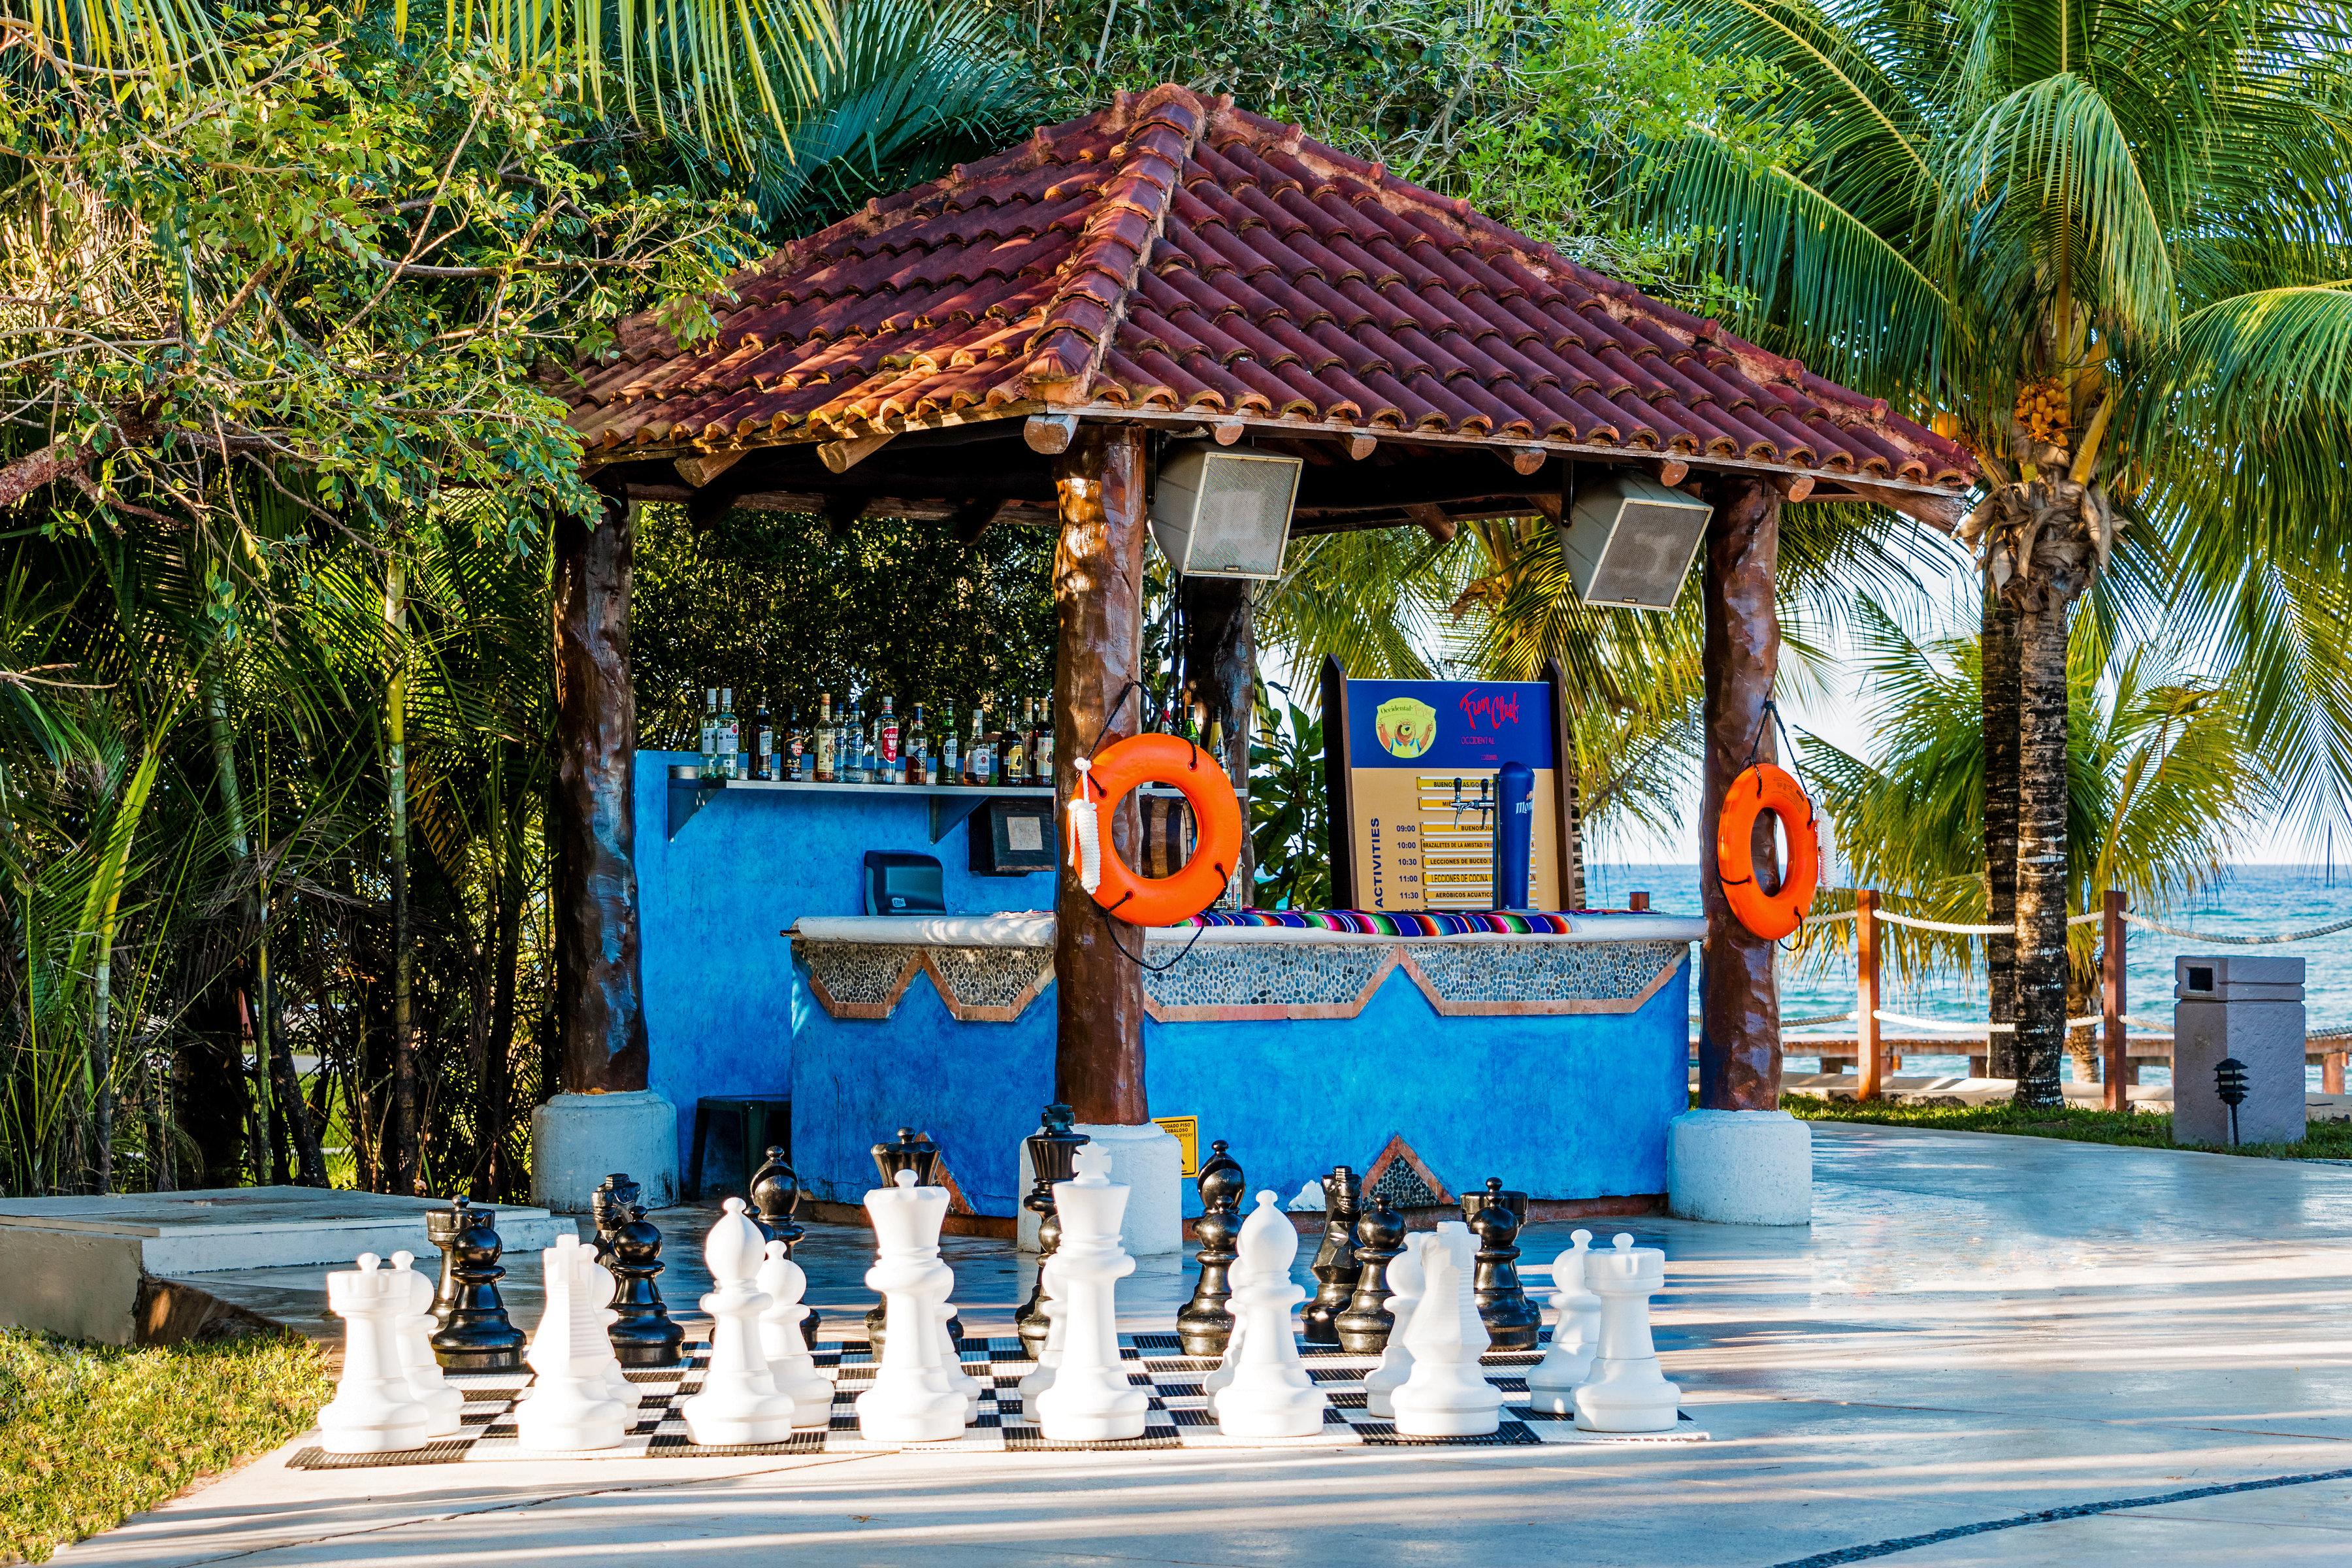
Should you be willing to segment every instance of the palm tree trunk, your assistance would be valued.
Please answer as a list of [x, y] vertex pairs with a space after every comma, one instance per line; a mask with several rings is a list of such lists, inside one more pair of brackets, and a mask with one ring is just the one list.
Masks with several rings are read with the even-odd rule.
[[408, 852], [408, 810], [405, 758], [405, 701], [407, 690], [404, 638], [406, 625], [405, 563], [395, 555], [388, 563], [383, 609], [393, 662], [386, 699], [387, 825], [394, 943], [393, 1051], [395, 1147], [388, 1163], [392, 1187], [401, 1192], [415, 1192], [420, 1162], [419, 1091], [413, 1026], [413, 966]]
[[506, 1134], [510, 1121], [518, 985], [523, 909], [527, 889], [520, 818], [525, 797], [520, 790], [509, 801], [503, 783], [509, 773], [503, 761], [499, 763], [501, 783], [493, 805], [492, 824], [498, 840], [493, 858], [493, 884], [497, 904], [494, 970], [486, 1058], [477, 1086], [480, 1100], [476, 1118], [485, 1154], [478, 1162], [474, 1196], [488, 1200], [501, 1195], [507, 1173]]
[[[1988, 895], [1987, 924], [2013, 928], [2016, 911], [2019, 800], [2019, 650], [2017, 615], [1997, 593], [1985, 593], [1981, 642], [1984, 782], [1981, 814]], [[1997, 1026], [2015, 1023], [2016, 942], [2012, 935], [1994, 935], [1986, 942], [1990, 1020]], [[1988, 1038], [1988, 1076], [2015, 1078], [2015, 1037], [1997, 1027]]]
[[2023, 1105], [2060, 1104], [2060, 1060], [2064, 1043], [2067, 984], [2067, 620], [2071, 595], [2047, 590], [2034, 594], [2019, 612], [2019, 770], [2015, 929], [2015, 1102]]

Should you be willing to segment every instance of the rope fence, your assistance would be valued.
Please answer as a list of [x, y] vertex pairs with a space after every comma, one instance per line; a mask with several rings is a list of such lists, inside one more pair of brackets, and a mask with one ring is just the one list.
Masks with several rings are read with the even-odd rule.
[[2352, 929], [2352, 918], [2303, 931], [2266, 935], [2229, 935], [2194, 931], [2168, 925], [2126, 910], [2122, 917], [2126, 923], [2181, 940], [2216, 945], [2246, 946], [2276, 945], [2316, 940]]

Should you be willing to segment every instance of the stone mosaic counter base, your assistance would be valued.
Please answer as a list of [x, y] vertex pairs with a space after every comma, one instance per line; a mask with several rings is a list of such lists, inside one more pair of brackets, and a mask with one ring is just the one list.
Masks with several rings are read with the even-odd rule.
[[1361, 1383], [1380, 1358], [1301, 1346], [1309, 1374], [1329, 1398], [1322, 1434], [1302, 1438], [1260, 1440], [1226, 1437], [1208, 1411], [1200, 1381], [1217, 1362], [1184, 1356], [1173, 1332], [1119, 1335], [1131, 1382], [1152, 1390], [1143, 1437], [1112, 1442], [1048, 1442], [1023, 1409], [1017, 1384], [1034, 1366], [1016, 1336], [961, 1342], [963, 1369], [984, 1384], [977, 1414], [961, 1436], [943, 1443], [876, 1443], [859, 1436], [854, 1401], [873, 1378], [875, 1367], [864, 1342], [820, 1342], [814, 1359], [837, 1380], [827, 1429], [800, 1432], [786, 1443], [698, 1447], [688, 1436], [677, 1405], [700, 1388], [708, 1359], [707, 1342], [689, 1341], [686, 1364], [673, 1369], [631, 1369], [626, 1375], [644, 1392], [637, 1418], [626, 1441], [613, 1448], [557, 1456], [522, 1448], [517, 1438], [513, 1405], [531, 1382], [531, 1373], [452, 1375], [447, 1380], [466, 1392], [465, 1431], [421, 1448], [381, 1455], [330, 1455], [314, 1444], [299, 1447], [288, 1462], [297, 1469], [359, 1468], [561, 1458], [580, 1460], [718, 1458], [767, 1454], [908, 1451], [945, 1453], [1202, 1448], [1320, 1448], [1369, 1446], [1460, 1448], [1574, 1444], [1702, 1443], [1707, 1437], [1685, 1412], [1673, 1433], [1626, 1435], [1580, 1432], [1570, 1420], [1508, 1401], [1526, 1393], [1525, 1372], [1540, 1359], [1541, 1351], [1490, 1353], [1481, 1360], [1487, 1380], [1507, 1395], [1498, 1431], [1480, 1437], [1405, 1437], [1367, 1411]]

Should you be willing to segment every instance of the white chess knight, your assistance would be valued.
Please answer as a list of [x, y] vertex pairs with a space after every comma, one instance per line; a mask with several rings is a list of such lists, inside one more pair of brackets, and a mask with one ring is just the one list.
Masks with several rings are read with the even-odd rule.
[[[701, 1307], [712, 1319], [710, 1360], [700, 1391], [681, 1403], [680, 1413], [694, 1443], [705, 1446], [763, 1444], [783, 1441], [793, 1434], [795, 1401], [777, 1389], [762, 1350], [761, 1318], [770, 1303], [754, 1281], [762, 1265], [763, 1236], [746, 1215], [744, 1200], [730, 1196], [705, 1240], [705, 1259], [716, 1289], [700, 1299]], [[789, 1331], [798, 1339], [797, 1322]]]
[[769, 1303], [760, 1313], [758, 1339], [777, 1392], [793, 1402], [793, 1426], [803, 1428], [827, 1426], [835, 1386], [815, 1365], [802, 1328], [808, 1310], [804, 1301], [807, 1277], [791, 1258], [784, 1241], [766, 1241], [755, 1285]]
[[464, 1395], [460, 1390], [447, 1384], [430, 1345], [435, 1284], [431, 1279], [413, 1270], [414, 1255], [404, 1250], [392, 1256], [393, 1274], [405, 1279], [407, 1310], [394, 1318], [394, 1336], [399, 1351], [401, 1366], [413, 1396], [426, 1408], [430, 1416], [430, 1435], [435, 1437], [452, 1436], [461, 1432]]
[[1582, 1429], [1612, 1432], [1651, 1432], [1671, 1430], [1677, 1423], [1680, 1390], [1663, 1374], [1652, 1339], [1649, 1298], [1664, 1285], [1664, 1253], [1656, 1248], [1634, 1248], [1630, 1234], [1615, 1235], [1611, 1251], [1589, 1254], [1585, 1265], [1586, 1283], [1601, 1303], [1599, 1347], [1589, 1377], [1574, 1393], [1576, 1425]]
[[1556, 1415], [1573, 1415], [1573, 1392], [1590, 1377], [1600, 1331], [1601, 1303], [1585, 1281], [1591, 1232], [1580, 1228], [1571, 1234], [1572, 1247], [1559, 1253], [1553, 1263], [1554, 1288], [1549, 1300], [1557, 1314], [1549, 1347], [1540, 1362], [1529, 1371], [1527, 1380], [1531, 1408]]
[[1131, 1189], [1108, 1180], [1111, 1159], [1108, 1148], [1091, 1142], [1076, 1150], [1074, 1178], [1053, 1184], [1061, 1237], [1052, 1262], [1062, 1340], [1060, 1364], [1033, 1406], [1041, 1435], [1053, 1441], [1105, 1441], [1141, 1437], [1149, 1405], [1149, 1393], [1131, 1384], [1117, 1342], [1116, 1282], [1134, 1271], [1135, 1263], [1119, 1244], [1119, 1227]]
[[1413, 1361], [1407, 1379], [1390, 1395], [1397, 1432], [1407, 1436], [1459, 1436], [1488, 1435], [1498, 1430], [1503, 1396], [1481, 1371], [1480, 1359], [1490, 1342], [1472, 1289], [1476, 1244], [1464, 1223], [1446, 1220], [1423, 1245], [1419, 1256], [1425, 1285], [1410, 1321], [1394, 1331], [1404, 1333]]
[[940, 1257], [938, 1242], [950, 1198], [944, 1188], [917, 1186], [913, 1171], [899, 1171], [894, 1187], [873, 1190], [864, 1198], [878, 1244], [878, 1259], [865, 1276], [867, 1286], [884, 1295], [886, 1308], [884, 1353], [872, 1385], [855, 1401], [861, 1435], [870, 1439], [889, 1442], [944, 1441], [959, 1437], [971, 1415], [972, 1404], [956, 1386], [942, 1362], [943, 1339], [933, 1321], [952, 1292], [954, 1276]]
[[1234, 1438], [1310, 1437], [1322, 1431], [1328, 1398], [1307, 1375], [1294, 1336], [1293, 1313], [1307, 1293], [1291, 1279], [1290, 1269], [1297, 1250], [1297, 1235], [1273, 1190], [1262, 1191], [1239, 1234], [1232, 1306], [1241, 1343], [1231, 1381], [1217, 1393], [1214, 1406], [1222, 1433]]
[[612, 1294], [614, 1279], [575, 1236], [566, 1235], [541, 1253], [545, 1306], [525, 1358], [537, 1376], [514, 1413], [521, 1447], [546, 1451], [583, 1451], [616, 1447], [625, 1440], [633, 1409], [615, 1394], [604, 1371], [612, 1353], [600, 1310]]
[[398, 1270], [383, 1270], [378, 1255], [364, 1252], [357, 1259], [357, 1269], [328, 1274], [329, 1308], [346, 1322], [343, 1368], [335, 1396], [318, 1415], [323, 1449], [333, 1454], [362, 1454], [394, 1452], [424, 1447], [433, 1436], [434, 1414], [415, 1398], [404, 1367], [395, 1321], [411, 1310], [408, 1277]]
[[1386, 1279], [1391, 1293], [1387, 1307], [1392, 1316], [1392, 1327], [1378, 1365], [1364, 1379], [1368, 1413], [1381, 1418], [1393, 1420], [1395, 1413], [1391, 1401], [1394, 1391], [1407, 1381], [1412, 1366], [1412, 1354], [1406, 1342], [1408, 1326], [1426, 1284], [1421, 1258], [1423, 1249], [1432, 1238], [1427, 1234], [1411, 1234], [1404, 1237], [1403, 1250], [1389, 1263]]

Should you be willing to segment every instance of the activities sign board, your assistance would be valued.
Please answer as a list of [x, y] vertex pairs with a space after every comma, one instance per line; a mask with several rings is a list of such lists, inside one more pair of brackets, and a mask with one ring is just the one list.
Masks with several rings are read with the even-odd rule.
[[1497, 773], [1507, 763], [1522, 763], [1533, 772], [1528, 908], [1552, 910], [1562, 907], [1561, 816], [1555, 762], [1559, 742], [1555, 696], [1550, 682], [1350, 680], [1333, 663], [1325, 671], [1326, 782], [1330, 799], [1335, 903], [1370, 910], [1466, 910], [1493, 908]]

